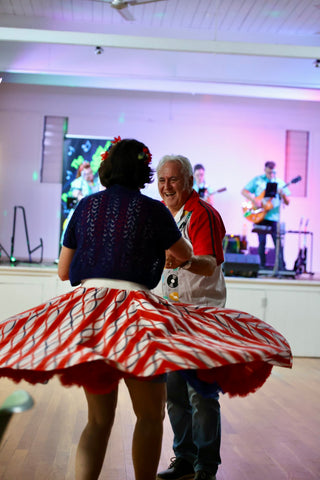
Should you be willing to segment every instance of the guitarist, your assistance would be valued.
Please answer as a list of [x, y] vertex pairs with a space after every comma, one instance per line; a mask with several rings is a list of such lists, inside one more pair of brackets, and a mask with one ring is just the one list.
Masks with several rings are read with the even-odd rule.
[[[262, 218], [257, 225], [262, 226], [271, 227], [271, 232], [266, 232], [271, 234], [275, 248], [276, 248], [277, 232], [277, 225], [279, 221], [281, 200], [287, 205], [289, 204], [289, 198], [290, 192], [284, 181], [276, 177], [275, 162], [271, 161], [267, 161], [264, 166], [264, 174], [255, 177], [245, 185], [241, 192], [245, 198], [252, 202], [253, 209], [256, 209], [263, 212]], [[265, 269], [266, 257], [265, 251], [266, 243], [266, 233], [258, 232], [259, 244], [260, 267]], [[269, 182], [277, 183], [277, 192], [273, 198], [265, 198], [264, 193]], [[279, 268], [281, 271], [285, 269], [283, 254], [283, 248], [280, 244], [279, 255]], [[270, 200], [272, 204], [270, 209]], [[265, 206], [268, 204], [268, 208]]]
[[214, 196], [212, 187], [207, 184], [205, 180], [205, 169], [203, 165], [201, 164], [196, 164], [193, 168], [193, 172], [194, 182], [193, 187], [196, 192], [199, 193], [200, 198], [201, 198], [213, 206], [214, 201], [213, 198]]

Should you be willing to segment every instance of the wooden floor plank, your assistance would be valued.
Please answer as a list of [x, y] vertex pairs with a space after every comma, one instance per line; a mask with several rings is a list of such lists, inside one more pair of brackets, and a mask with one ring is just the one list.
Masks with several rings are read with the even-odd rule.
[[[221, 396], [222, 430], [221, 464], [216, 480], [263, 480], [271, 478], [275, 480], [320, 480], [320, 358], [295, 358], [293, 369], [274, 368], [271, 377], [259, 391], [244, 398]], [[74, 462], [77, 444], [87, 416], [85, 398], [80, 388], [63, 388], [55, 378], [46, 385], [31, 386], [23, 381], [18, 385], [6, 379], [0, 379], [0, 404], [15, 390], [23, 389], [29, 392], [35, 400], [34, 408], [13, 415], [1, 440], [0, 449], [0, 480], [74, 480]], [[135, 421], [126, 387], [121, 383], [116, 418], [100, 480], [134, 480], [131, 459], [131, 439]], [[166, 468], [172, 456], [172, 433], [167, 416], [164, 425], [164, 437], [159, 469]]]

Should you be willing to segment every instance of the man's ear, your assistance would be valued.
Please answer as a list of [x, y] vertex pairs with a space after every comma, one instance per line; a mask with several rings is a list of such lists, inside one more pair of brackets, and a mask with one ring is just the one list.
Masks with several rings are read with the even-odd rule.
[[189, 181], [189, 187], [192, 188], [193, 188], [194, 180], [193, 174], [192, 176], [191, 174]]

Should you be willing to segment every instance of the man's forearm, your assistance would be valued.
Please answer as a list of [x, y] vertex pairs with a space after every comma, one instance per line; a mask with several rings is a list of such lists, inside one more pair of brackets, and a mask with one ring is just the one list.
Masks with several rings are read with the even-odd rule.
[[200, 255], [196, 256], [194, 254], [191, 258], [191, 264], [188, 269], [189, 272], [200, 275], [207, 276], [211, 276], [214, 272], [217, 266], [217, 263], [216, 258], [211, 255]]

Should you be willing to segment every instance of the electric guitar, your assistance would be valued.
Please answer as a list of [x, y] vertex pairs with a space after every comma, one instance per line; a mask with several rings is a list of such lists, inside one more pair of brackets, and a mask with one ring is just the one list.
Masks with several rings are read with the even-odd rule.
[[219, 193], [221, 193], [227, 190], [227, 188], [225, 187], [223, 187], [217, 190], [212, 193], [213, 195]]
[[[261, 202], [261, 207], [257, 208], [254, 207], [251, 201], [243, 202], [242, 207], [243, 213], [245, 218], [250, 221], [254, 223], [258, 223], [262, 221], [269, 210], [274, 209], [273, 202], [272, 203], [273, 198], [268, 197], [264, 197], [265, 193], [265, 189], [260, 195], [255, 198]], [[290, 185], [301, 181], [302, 177], [299, 175], [283, 186], [281, 190]]]
[[[198, 189], [200, 190], [198, 191], [200, 198], [204, 199], [204, 198], [206, 195], [207, 191], [207, 187], [206, 186]], [[226, 186], [221, 188], [211, 193], [210, 195], [214, 195], [218, 193], [221, 193], [227, 190]]]
[[254, 223], [260, 223], [264, 218], [268, 211], [274, 208], [272, 201], [272, 198], [265, 198], [265, 189], [260, 195], [255, 198], [261, 202], [261, 207], [256, 208], [251, 201], [248, 200], [242, 203], [242, 208], [244, 216], [246, 219]]

